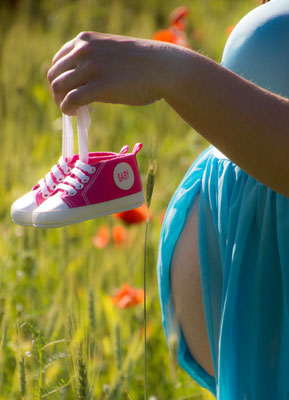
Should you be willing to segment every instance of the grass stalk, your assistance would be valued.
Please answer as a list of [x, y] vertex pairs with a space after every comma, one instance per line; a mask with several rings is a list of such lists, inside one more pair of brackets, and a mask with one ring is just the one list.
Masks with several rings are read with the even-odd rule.
[[93, 332], [95, 330], [96, 324], [95, 305], [94, 307], [94, 294], [92, 289], [90, 289], [89, 294], [89, 322], [90, 330]]
[[121, 344], [120, 327], [118, 322], [115, 327], [115, 338], [116, 354], [118, 371], [121, 372], [122, 370], [122, 351]]
[[146, 307], [147, 283], [147, 243], [148, 235], [149, 215], [149, 211], [153, 192], [157, 167], [156, 160], [149, 164], [147, 179], [146, 188], [147, 213], [146, 218], [145, 240], [144, 245], [144, 278], [143, 276], [144, 282], [144, 400], [147, 400], [147, 311]]
[[88, 400], [90, 399], [88, 382], [86, 365], [82, 354], [81, 350], [79, 350], [78, 361], [78, 400]]
[[19, 362], [19, 371], [20, 385], [20, 389], [21, 399], [25, 399], [26, 391], [26, 377], [25, 364], [25, 360], [23, 354]]

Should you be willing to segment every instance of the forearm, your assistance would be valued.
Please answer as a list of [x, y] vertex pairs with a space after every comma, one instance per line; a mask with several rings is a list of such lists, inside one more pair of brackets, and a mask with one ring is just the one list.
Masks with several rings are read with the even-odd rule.
[[186, 121], [204, 137], [218, 148], [234, 162], [255, 178], [278, 192], [289, 197], [289, 156], [289, 101], [281, 97], [264, 90], [222, 67], [209, 59], [189, 50], [171, 48], [163, 59], [163, 97], [180, 115]]

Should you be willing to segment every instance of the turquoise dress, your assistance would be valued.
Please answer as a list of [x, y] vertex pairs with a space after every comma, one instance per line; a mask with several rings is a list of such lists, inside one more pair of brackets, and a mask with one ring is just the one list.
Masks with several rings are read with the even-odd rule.
[[[211, 145], [201, 154], [188, 171], [175, 193], [169, 205], [164, 221], [160, 239], [157, 271], [164, 330], [168, 343], [174, 331], [175, 312], [170, 289], [170, 266], [174, 248], [195, 200], [199, 197], [198, 234], [200, 271], [206, 322], [215, 373], [215, 378], [208, 374], [191, 355], [180, 329], [177, 355], [180, 366], [195, 380], [210, 391], [220, 400], [289, 400], [289, 199], [277, 193], [254, 179]], [[265, 88], [283, 96], [289, 98], [289, 0], [273, 0], [253, 10], [240, 21], [230, 36], [224, 50], [222, 62], [223, 66]]]

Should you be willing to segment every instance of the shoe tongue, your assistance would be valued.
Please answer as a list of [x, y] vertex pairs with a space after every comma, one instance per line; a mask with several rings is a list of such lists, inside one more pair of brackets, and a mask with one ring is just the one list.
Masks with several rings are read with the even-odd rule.
[[92, 165], [96, 163], [98, 161], [100, 161], [92, 158], [89, 158], [87, 164]]
[[74, 154], [71, 160], [71, 161], [68, 162], [69, 166], [71, 164], [75, 164], [78, 159], [79, 159], [79, 155], [78, 154]]
[[115, 158], [115, 156], [90, 156], [88, 160], [87, 164], [92, 165], [93, 165], [97, 163], [105, 160], [109, 160], [113, 158]]

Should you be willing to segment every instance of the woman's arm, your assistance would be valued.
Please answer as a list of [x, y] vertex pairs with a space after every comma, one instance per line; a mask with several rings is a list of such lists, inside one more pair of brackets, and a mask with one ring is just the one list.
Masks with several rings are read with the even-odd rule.
[[242, 78], [209, 59], [191, 50], [165, 43], [90, 32], [81, 34], [62, 48], [56, 55], [53, 61], [53, 65], [48, 74], [55, 100], [66, 114], [74, 114], [77, 107], [95, 101], [136, 105], [144, 105], [163, 98], [178, 112], [180, 116], [210, 142], [218, 148], [243, 169], [258, 180], [280, 193], [289, 197], [289, 100], [266, 91]]
[[265, 90], [242, 78], [209, 59], [191, 51], [183, 52], [184, 60], [176, 57], [166, 64], [172, 69], [168, 76], [176, 75], [172, 71], [179, 71], [170, 85], [165, 85], [164, 98], [189, 124], [239, 166], [255, 178], [283, 195], [289, 197], [289, 100]]

